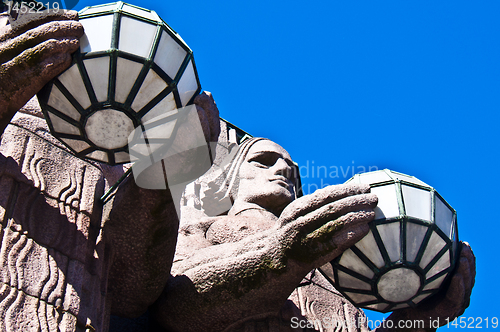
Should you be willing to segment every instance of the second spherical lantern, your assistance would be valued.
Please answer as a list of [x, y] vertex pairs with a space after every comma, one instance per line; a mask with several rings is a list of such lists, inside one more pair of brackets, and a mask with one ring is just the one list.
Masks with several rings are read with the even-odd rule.
[[319, 269], [344, 296], [357, 306], [382, 312], [386, 312], [409, 307], [413, 307], [431, 295], [437, 292], [454, 267], [457, 255], [458, 239], [456, 212], [448, 204], [433, 188], [414, 177], [388, 170], [357, 174], [347, 183], [370, 183], [372, 193], [378, 196], [379, 201], [375, 211], [375, 220], [370, 223], [370, 231], [364, 238], [331, 262]]

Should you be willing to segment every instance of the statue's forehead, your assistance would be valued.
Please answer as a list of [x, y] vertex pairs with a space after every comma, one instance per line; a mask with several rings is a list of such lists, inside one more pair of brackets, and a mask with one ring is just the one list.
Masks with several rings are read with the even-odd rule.
[[286, 159], [290, 159], [291, 161], [291, 158], [288, 152], [282, 147], [276, 143], [268, 140], [262, 140], [255, 143], [251, 146], [249, 150], [248, 155], [249, 156], [256, 154], [265, 153], [267, 152], [272, 153], [276, 153], [282, 156]]

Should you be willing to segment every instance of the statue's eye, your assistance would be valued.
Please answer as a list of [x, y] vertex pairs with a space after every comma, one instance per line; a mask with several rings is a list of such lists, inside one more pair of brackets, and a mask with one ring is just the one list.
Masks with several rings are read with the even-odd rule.
[[258, 167], [267, 168], [272, 167], [275, 163], [277, 158], [272, 154], [260, 154], [258, 155], [253, 157], [248, 161], [252, 164]]

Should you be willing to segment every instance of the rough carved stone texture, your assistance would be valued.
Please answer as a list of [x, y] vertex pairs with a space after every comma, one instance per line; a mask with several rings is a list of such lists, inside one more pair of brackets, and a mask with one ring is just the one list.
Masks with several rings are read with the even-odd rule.
[[[122, 311], [121, 315], [136, 316], [161, 289], [169, 263], [155, 264], [159, 269], [155, 279], [143, 274], [145, 268], [133, 269], [143, 263], [142, 256], [134, 256], [138, 244], [148, 242], [148, 228], [137, 228], [134, 224], [150, 219], [148, 207], [139, 208], [145, 215], [114, 222], [112, 217], [108, 223], [116, 228], [111, 239], [101, 228], [105, 220], [96, 209], [95, 199], [124, 172], [117, 169], [76, 160], [49, 134], [44, 121], [37, 112], [36, 104], [30, 103], [15, 119], [2, 139], [1, 187], [9, 189], [0, 191], [2, 230], [0, 309], [3, 330], [42, 331], [60, 330], [75, 331], [89, 329], [106, 331], [107, 326], [105, 294], [118, 311], [129, 308], [128, 304], [140, 304], [134, 313]], [[205, 223], [199, 218], [205, 214], [192, 207], [201, 203], [195, 182], [187, 191], [184, 198], [185, 212], [181, 232], [206, 232], [205, 240], [181, 239], [178, 248], [178, 257], [182, 258], [182, 252], [187, 244], [199, 248], [206, 245], [206, 252], [198, 265], [202, 273], [205, 264], [223, 258], [209, 270], [217, 280], [224, 281], [232, 267], [247, 266], [251, 272], [252, 264], [265, 256], [258, 254], [258, 248], [272, 248], [275, 237], [266, 235], [269, 224], [258, 219], [252, 224], [249, 218], [235, 219], [236, 224], [220, 222], [228, 219], [210, 218]], [[340, 327], [345, 332], [359, 329], [346, 324], [363, 315], [339, 296], [330, 296], [336, 292], [318, 273], [306, 277], [279, 310], [269, 312], [267, 304], [257, 301], [225, 306], [213, 319], [225, 320], [225, 316], [235, 310], [249, 312], [218, 330], [233, 331], [313, 331], [310, 329], [293, 329], [292, 318], [315, 320], [333, 319], [337, 322], [346, 322]], [[166, 291], [173, 296], [175, 306], [183, 307], [188, 317], [198, 316], [203, 319], [204, 309], [180, 281], [178, 285], [175, 278]], [[122, 264], [113, 265], [111, 269], [110, 286], [106, 291], [106, 275], [112, 251], [104, 243], [126, 248], [123, 252], [113, 253], [116, 260], [120, 255]], [[147, 330], [148, 315], [116, 330], [122, 332]], [[274, 282], [269, 289], [250, 285], [245, 286], [251, 293], [268, 295], [281, 285]], [[172, 241], [160, 241], [169, 248], [156, 247], [154, 256], [160, 256], [169, 262], [168, 248], [172, 249]], [[122, 276], [130, 276], [125, 279], [142, 285], [144, 278], [150, 281], [149, 294], [141, 301], [144, 287], [125, 283]], [[47, 217], [55, 223], [40, 223], [39, 211], [47, 211]], [[126, 215], [134, 215], [135, 204], [124, 204], [131, 208], [119, 210]], [[190, 331], [190, 323], [186, 320], [176, 331]], [[346, 245], [353, 240], [352, 236], [342, 236], [337, 240]], [[309, 206], [316, 204], [324, 193], [318, 192], [316, 199], [311, 201]], [[238, 244], [229, 251], [219, 244]], [[163, 228], [171, 237], [175, 226]], [[160, 215], [171, 220], [167, 207]], [[225, 145], [219, 144], [218, 151], [230, 151]], [[170, 205], [171, 199], [168, 195], [161, 202]], [[191, 277], [192, 281], [213, 280], [205, 278]], [[198, 199], [198, 203], [192, 205], [189, 197]], [[151, 231], [163, 226], [153, 223]], [[167, 310], [160, 315], [176, 314]], [[112, 204], [120, 204], [119, 195]], [[326, 324], [323, 331], [333, 331]], [[210, 290], [210, 285], [197, 285]], [[209, 172], [205, 175], [213, 179], [214, 175]], [[340, 197], [349, 193], [340, 191]], [[251, 254], [257, 248], [257, 256]], [[274, 233], [268, 229], [267, 235]], [[222, 250], [209, 250], [217, 247]]]
[[290, 298], [300, 309], [302, 315], [312, 322], [316, 324], [316, 329], [326, 332], [343, 331], [369, 331], [366, 325], [366, 317], [363, 312], [354, 306], [337, 291], [318, 270], [314, 270], [306, 276], [299, 287], [295, 289]]
[[[0, 331], [106, 331], [109, 311], [131, 317], [141, 314], [157, 299], [167, 280], [174, 252], [177, 224], [171, 196], [162, 192], [144, 192], [129, 180], [124, 182], [108, 206], [100, 207], [97, 200], [124, 170], [78, 160], [51, 136], [35, 105], [30, 104], [23, 114], [18, 114], [2, 137], [0, 152], [0, 213], [2, 242], [0, 249]], [[212, 170], [204, 180], [188, 188], [185, 198], [194, 198], [195, 212], [185, 215], [174, 274], [154, 308], [156, 318], [173, 331], [291, 331], [290, 323], [294, 317], [314, 319], [331, 315], [342, 321], [362, 315], [339, 297], [331, 297], [332, 289], [326, 293], [324, 281], [313, 275], [294, 291], [304, 274], [330, 260], [360, 238], [367, 230], [365, 223], [370, 220], [375, 200], [365, 195], [362, 188], [330, 189], [287, 203], [282, 195], [273, 197], [254, 192], [253, 196], [261, 206], [252, 206], [256, 201], [238, 201], [237, 196], [226, 197], [236, 201], [236, 208], [229, 206], [229, 219], [203, 217], [203, 186], [209, 184], [222, 185]], [[5, 15], [0, 14], [0, 130], [4, 128], [16, 111], [52, 77], [68, 66], [71, 52], [77, 49], [83, 27], [75, 21], [76, 12], [27, 20], [11, 30], [6, 24]], [[474, 257], [471, 253], [461, 258], [459, 269], [445, 298], [420, 310], [405, 312], [405, 317], [424, 318], [428, 313], [449, 316], [460, 314], [467, 305], [474, 280]], [[204, 94], [197, 98], [199, 116], [206, 140], [214, 140], [218, 133], [217, 109], [210, 95]], [[283, 149], [274, 149], [280, 156], [280, 177], [289, 172], [290, 161]], [[217, 145], [217, 150], [231, 151], [229, 135], [228, 140]], [[185, 159], [186, 165], [195, 165], [198, 160], [188, 153]], [[288, 189], [287, 199], [292, 197], [291, 182], [281, 178], [281, 187], [286, 181]], [[253, 173], [247, 169], [246, 180], [251, 179]], [[190, 138], [188, 129], [180, 138]], [[216, 164], [221, 166], [221, 157], [216, 157]], [[348, 325], [342, 330], [353, 330]], [[179, 166], [179, 172], [188, 170]], [[248, 218], [258, 221], [251, 224]]]
[[0, 212], [2, 244], [0, 252], [0, 331], [73, 331], [86, 330], [107, 331], [109, 312], [134, 318], [145, 312], [161, 293], [168, 277], [175, 249], [178, 226], [178, 218], [169, 192], [164, 190], [148, 190], [137, 187], [131, 177], [122, 183], [110, 201], [103, 206], [99, 199], [103, 194], [125, 172], [121, 166], [112, 167], [96, 163], [83, 161], [75, 157], [50, 134], [36, 102], [32, 100], [14, 118], [3, 134], [0, 149]]
[[113, 255], [113, 260], [109, 276], [108, 293], [111, 303], [111, 313], [126, 317], [137, 317], [144, 313], [147, 309], [160, 295], [168, 278], [175, 250], [178, 227], [178, 219], [172, 199], [167, 190], [147, 190], [128, 184], [133, 181], [130, 176], [121, 186], [112, 203], [115, 207], [106, 221], [105, 232], [109, 239]]
[[41, 14], [31, 14], [20, 17], [15, 26], [8, 25], [7, 13], [0, 13], [0, 80], [3, 84], [0, 90], [0, 131], [3, 131], [14, 114], [20, 108], [51, 79], [68, 67], [71, 62], [71, 53], [77, 50], [79, 46], [78, 40], [83, 34], [83, 27], [79, 22], [73, 21], [79, 17], [75, 11], [60, 11]]
[[[154, 317], [170, 331], [292, 331], [291, 317], [302, 317], [299, 304], [287, 299], [308, 272], [333, 258], [339, 252], [359, 239], [368, 230], [357, 226], [372, 220], [376, 198], [372, 195], [363, 195], [369, 188], [361, 187], [333, 187], [294, 201], [292, 162], [285, 150], [270, 141], [255, 139], [240, 147], [232, 162], [225, 169], [233, 176], [239, 176], [237, 189], [233, 191], [230, 184], [226, 189], [234, 201], [226, 215], [208, 218], [192, 204], [187, 203], [182, 215], [176, 257], [172, 271], [175, 276], [168, 281], [165, 291], [153, 309]], [[217, 178], [209, 172], [207, 176]]]
[[69, 153], [50, 135], [43, 119], [19, 112], [3, 134], [0, 147], [1, 169], [1, 189], [0, 208], [2, 220], [2, 243], [0, 253], [1, 289], [0, 296], [1, 331], [73, 330], [91, 328], [102, 330], [106, 328], [107, 314], [105, 303], [106, 282], [107, 268], [109, 262], [101, 232], [101, 207], [97, 206], [96, 197], [103, 193], [106, 185], [100, 169], [94, 165], [77, 159]]
[[[364, 313], [346, 300], [326, 279], [318, 270], [314, 270], [303, 279], [286, 301], [276, 299], [276, 290], [284, 286], [278, 282], [271, 282], [271, 287], [265, 287], [265, 282], [259, 281], [259, 266], [267, 260], [268, 282], [276, 272], [286, 279], [287, 268], [279, 268], [279, 243], [273, 243], [273, 233], [278, 234], [279, 230], [270, 226], [270, 220], [262, 219], [266, 211], [240, 209], [243, 213], [238, 217], [230, 211], [224, 216], [207, 218], [203, 210], [204, 195], [212, 190], [210, 183], [220, 186], [222, 182], [217, 180], [217, 167], [222, 165], [223, 156], [230, 153], [230, 144], [216, 146], [219, 152], [214, 167], [202, 177], [188, 186], [184, 196], [180, 232], [173, 272], [175, 277], [169, 280], [164, 293], [153, 309], [154, 316], [167, 327], [164, 331], [224, 331], [228, 332], [253, 331], [326, 331], [368, 331]], [[394, 321], [408, 317], [425, 320], [434, 315], [455, 318], [467, 306], [475, 276], [474, 257], [470, 249], [463, 252], [460, 266], [454, 277], [455, 283], [448, 289], [446, 301], [438, 297], [419, 309], [409, 309], [407, 316], [393, 313]], [[341, 202], [329, 207], [341, 211], [356, 211], [356, 206], [367, 206], [369, 201], [363, 202], [367, 197], [354, 200], [349, 204], [341, 199], [357, 193], [352, 187], [340, 187], [332, 191], [321, 190], [299, 204], [293, 203], [295, 208], [283, 211], [279, 217], [293, 223], [298, 211], [313, 211], [326, 201]], [[347, 232], [343, 231], [332, 237], [336, 247], [335, 251], [341, 252], [359, 240], [357, 233], [367, 232], [362, 223]], [[309, 241], [310, 247], [302, 251], [311, 260], [314, 255], [314, 241]], [[272, 301], [284, 303], [280, 310], [269, 310]], [[294, 328], [300, 323], [311, 322], [317, 326], [309, 328]], [[288, 254], [288, 266], [293, 265], [294, 252]], [[228, 137], [223, 122], [221, 137]], [[322, 233], [313, 232], [315, 239], [321, 239]], [[229, 300], [232, 295], [239, 299], [233, 302]], [[327, 244], [328, 239], [322, 239], [320, 243]], [[177, 312], [180, 318], [175, 323]], [[332, 233], [325, 232], [330, 238]], [[259, 200], [263, 204], [269, 201]], [[257, 186], [262, 190], [265, 186]]]

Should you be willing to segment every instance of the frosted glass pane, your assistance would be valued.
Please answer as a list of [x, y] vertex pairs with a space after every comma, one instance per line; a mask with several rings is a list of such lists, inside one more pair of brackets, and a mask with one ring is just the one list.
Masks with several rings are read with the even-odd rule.
[[113, 14], [89, 18], [85, 18], [80, 20], [84, 28], [85, 33], [80, 40], [80, 48], [82, 53], [92, 52], [103, 51], [107, 50], [111, 48], [112, 33], [113, 19]]
[[131, 153], [129, 156], [130, 156], [130, 162], [133, 163], [137, 162], [139, 159], [139, 158], [135, 156]]
[[380, 311], [384, 311], [389, 305], [385, 303], [379, 303], [377, 304], [367, 305], [363, 307], [365, 308]]
[[142, 69], [143, 64], [122, 58], [118, 58], [117, 63], [117, 74], [116, 81], [115, 100], [124, 104], [136, 80]]
[[426, 275], [426, 279], [428, 279], [442, 271], [450, 267], [450, 254], [448, 249], [444, 254], [432, 267], [427, 273]]
[[192, 61], [190, 61], [183, 74], [178, 84], [178, 90], [181, 101], [182, 106], [186, 106], [186, 105], [193, 96], [198, 88], [198, 84], [196, 78]]
[[85, 128], [88, 139], [92, 141], [96, 146], [106, 149], [117, 149], [128, 145], [128, 137], [134, 129], [133, 122], [127, 115], [122, 112], [111, 109], [107, 109], [98, 111], [88, 118]]
[[48, 102], [48, 105], [59, 111], [64, 114], [78, 121], [81, 115], [67, 99], [57, 87], [56, 85], [53, 85]]
[[366, 173], [361, 174], [359, 175], [360, 181], [358, 182], [362, 183], [373, 184], [387, 181], [392, 180], [387, 174], [386, 172], [382, 170], [383, 171], [377, 171]]
[[175, 102], [174, 98], [173, 93], [170, 93], [155, 106], [142, 117], [142, 123], [147, 122], [152, 119], [156, 117], [161, 115], [165, 116], [169, 116], [178, 113]]
[[426, 220], [431, 222], [431, 192], [412, 187], [405, 185], [401, 185], [402, 189], [404, 205], [406, 210], [406, 215], [408, 216]]
[[151, 20], [159, 20], [158, 16], [155, 13], [155, 12], [134, 7], [127, 4], [123, 4], [125, 5], [121, 8], [125, 11], [132, 14], [150, 19]]
[[160, 40], [159, 45], [155, 57], [154, 61], [170, 78], [174, 79], [177, 73], [187, 54], [187, 53], [167, 32], [163, 31]]
[[362, 294], [349, 292], [346, 292], [346, 296], [347, 295], [356, 303], [361, 303], [365, 302], [374, 301], [378, 299], [374, 296], [366, 294]]
[[453, 213], [436, 194], [435, 199], [435, 212], [436, 210], [435, 221], [436, 225], [443, 231], [445, 235], [451, 239], [451, 227], [453, 219]]
[[157, 26], [122, 15], [121, 19], [119, 43], [118, 48], [123, 51], [143, 57], [148, 59], [156, 34]]
[[68, 122], [52, 113], [48, 112], [49, 117], [51, 121], [53, 127], [55, 131], [59, 133], [66, 134], [80, 135], [80, 130], [75, 126], [69, 123]]
[[387, 185], [383, 186], [371, 188], [371, 192], [377, 195], [378, 199], [378, 204], [374, 211], [375, 211], [375, 220], [380, 219], [387, 218], [396, 217], [400, 215], [399, 210], [396, 189], [396, 185]]
[[158, 117], [145, 124], [146, 131], [145, 132], [146, 138], [151, 139], [169, 139], [174, 129], [177, 122], [177, 118], [167, 122], [162, 121], [162, 117]]
[[400, 223], [395, 221], [394, 223], [390, 223], [376, 226], [377, 229], [391, 261], [392, 262], [398, 261], [400, 258]]
[[[150, 148], [145, 139], [145, 134], [142, 130], [142, 126], [138, 126], [140, 127], [135, 128], [133, 132], [129, 135], [128, 140], [129, 152], [130, 150], [131, 154], [142, 156], [147, 156], [152, 153], [151, 152]], [[131, 160], [136, 160], [136, 158], [131, 156]], [[150, 159], [148, 156], [148, 161]]]
[[429, 263], [439, 252], [445, 245], [446, 244], [444, 240], [436, 233], [433, 231], [422, 258], [419, 264], [422, 269], [426, 269], [425, 268]]
[[372, 231], [370, 230], [368, 234], [361, 240], [357, 243], [355, 245], [373, 264], [379, 268], [385, 265], [385, 263], [378, 247], [374, 238]]
[[87, 59], [83, 61], [88, 74], [95, 94], [98, 101], [102, 102], [106, 101], [108, 97], [109, 75], [110, 58], [107, 56], [103, 57], [95, 58], [91, 59]]
[[117, 5], [115, 4], [108, 4], [110, 5], [94, 6], [91, 8], [85, 9], [79, 12], [80, 16], [85, 15], [87, 15], [109, 11], [116, 9]]
[[[153, 143], [155, 144], [149, 143], [149, 148], [150, 154], [155, 152], [160, 148], [166, 145], [167, 142], [163, 142], [165, 143]], [[158, 152], [161, 153], [161, 152], [162, 151]], [[161, 159], [160, 157], [159, 159]]]
[[[140, 144], [142, 143], [137, 143], [133, 145], [131, 145], [129, 146], [129, 150], [135, 152], [133, 155], [137, 155], [138, 154], [142, 156], [147, 156], [152, 153], [151, 152], [148, 145], [146, 143]], [[131, 160], [135, 161], [137, 158], [131, 156]]]
[[392, 177], [399, 180], [408, 182], [413, 183], [424, 186], [428, 186], [427, 184], [414, 177], [403, 174], [397, 172], [391, 171], [390, 173]]
[[416, 304], [418, 304], [419, 303], [428, 297], [431, 294], [423, 294], [421, 295], [420, 295], [416, 297], [411, 301]]
[[365, 290], [371, 290], [371, 285], [361, 280], [341, 271], [338, 271], [338, 273], [339, 283], [341, 287], [356, 289]]
[[351, 249], [347, 249], [342, 255], [339, 264], [362, 275], [363, 275], [370, 279], [374, 276], [374, 272], [354, 253]]
[[414, 223], [408, 222], [406, 228], [407, 235], [406, 252], [406, 257], [407, 261], [412, 262], [415, 260], [424, 238], [428, 228], [422, 225], [419, 225]]
[[143, 83], [131, 106], [134, 111], [138, 112], [169, 85], [153, 70], [149, 70]]
[[74, 150], [78, 153], [86, 149], [90, 148], [90, 146], [87, 142], [80, 140], [76, 140], [64, 138], [61, 138], [62, 142], [63, 141]]
[[[183, 108], [179, 109], [179, 113], [183, 115], [183, 123], [187, 123], [190, 128], [195, 128], [191, 132], [191, 137], [190, 141], [185, 144], [183, 148], [183, 152], [192, 149], [204, 147], [200, 149], [201, 153], [208, 153], [206, 142], [200, 122], [197, 110], [196, 109], [196, 105], [193, 104]], [[161, 156], [161, 158], [166, 158], [174, 155], [178, 153], [177, 149], [169, 149], [165, 156]], [[172, 168], [168, 166], [167, 171]], [[170, 158], [169, 161], [175, 159]]]
[[86, 108], [90, 107], [91, 103], [85, 87], [85, 85], [79, 71], [78, 66], [75, 64], [72, 66], [58, 77], [59, 80], [73, 97], [75, 98], [82, 108], [86, 109]]
[[87, 154], [87, 157], [104, 162], [108, 162], [109, 161], [108, 157], [106, 153], [102, 151], [97, 150], [91, 153]]
[[335, 281], [334, 275], [333, 268], [331, 263], [327, 263], [319, 268], [325, 275], [333, 281]]
[[417, 294], [420, 287], [420, 277], [413, 270], [405, 268], [398, 268], [386, 272], [380, 279], [377, 285], [378, 292], [385, 300], [393, 302], [400, 302], [408, 300]]
[[118, 163], [123, 163], [128, 162], [130, 161], [130, 157], [128, 153], [124, 152], [119, 152], [115, 153], [115, 162]]
[[445, 278], [446, 278], [447, 274], [446, 274], [442, 276], [433, 281], [426, 285], [423, 289], [425, 292], [425, 290], [438, 289], [441, 285]]

